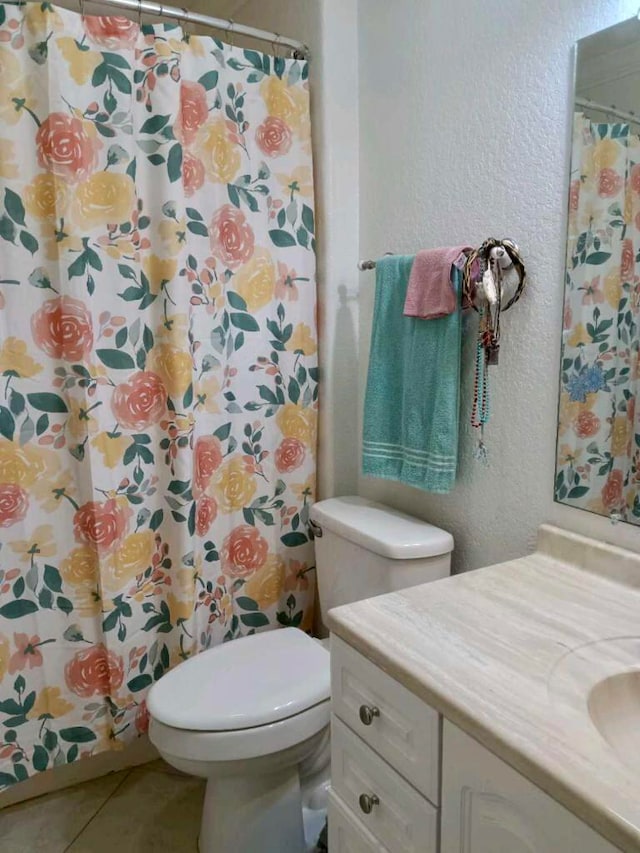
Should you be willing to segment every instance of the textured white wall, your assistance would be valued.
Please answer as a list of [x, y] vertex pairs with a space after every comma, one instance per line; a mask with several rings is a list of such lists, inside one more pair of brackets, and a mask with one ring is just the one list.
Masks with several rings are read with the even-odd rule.
[[311, 50], [311, 95], [315, 166], [318, 233], [318, 279], [321, 376], [320, 441], [318, 467], [320, 497], [356, 492], [358, 477], [358, 439], [357, 426], [359, 414], [357, 361], [358, 357], [358, 273], [356, 267], [358, 252], [358, 115], [357, 0], [250, 0], [235, 13], [236, 20], [297, 38], [308, 44]]
[[[465, 242], [476, 244], [489, 235], [513, 237], [522, 247], [529, 274], [529, 289], [524, 299], [504, 316], [500, 366], [491, 372], [492, 418], [486, 435], [491, 464], [486, 470], [474, 460], [469, 418], [472, 364], [472, 335], [465, 349], [464, 402], [459, 484], [449, 496], [436, 496], [383, 481], [361, 478], [360, 492], [421, 516], [453, 532], [456, 542], [455, 567], [461, 571], [513, 557], [532, 549], [537, 525], [548, 520], [640, 550], [640, 530], [624, 524], [613, 528], [606, 519], [553, 504], [556, 404], [562, 295], [573, 48], [575, 40], [636, 13], [639, 3], [620, 0], [485, 0], [481, 3], [467, 0], [359, 0], [360, 113], [360, 255], [373, 258], [386, 251], [413, 252], [416, 248]], [[362, 273], [360, 293], [360, 396], [363, 392], [373, 295], [373, 274]]]

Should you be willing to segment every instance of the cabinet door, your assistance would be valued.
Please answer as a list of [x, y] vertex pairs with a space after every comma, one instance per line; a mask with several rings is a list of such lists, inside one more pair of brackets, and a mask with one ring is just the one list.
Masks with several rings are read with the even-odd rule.
[[616, 853], [617, 849], [562, 806], [514, 770], [446, 720], [443, 727], [443, 773], [441, 831], [441, 853], [561, 853]]

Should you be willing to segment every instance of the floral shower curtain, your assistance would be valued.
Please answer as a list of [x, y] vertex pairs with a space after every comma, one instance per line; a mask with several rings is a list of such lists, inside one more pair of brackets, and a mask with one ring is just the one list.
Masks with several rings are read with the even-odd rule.
[[211, 37], [189, 37], [174, 25], [143, 26], [122, 17], [86, 17], [42, 2], [0, 6], [0, 745], [0, 788], [38, 771], [121, 745], [147, 728], [145, 696], [151, 684], [176, 663], [203, 648], [257, 630], [290, 625], [310, 628], [312, 617], [312, 549], [305, 522], [314, 494], [317, 388], [314, 237], [307, 64], [224, 45]]
[[592, 124], [583, 114], [576, 114], [574, 124], [562, 362], [556, 486], [556, 499], [594, 512], [611, 514], [640, 524], [640, 424], [635, 402], [639, 391], [640, 234], [640, 138], [625, 124]]

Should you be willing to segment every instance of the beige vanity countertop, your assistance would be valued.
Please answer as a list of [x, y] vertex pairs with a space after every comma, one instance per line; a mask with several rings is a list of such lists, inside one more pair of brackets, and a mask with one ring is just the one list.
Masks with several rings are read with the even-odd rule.
[[[595, 728], [587, 712], [588, 687], [610, 674], [640, 668], [640, 555], [543, 525], [537, 551], [532, 555], [432, 583], [335, 608], [328, 616], [331, 630], [624, 851], [640, 851], [640, 751], [626, 765]], [[638, 728], [640, 732], [640, 705], [638, 701]]]

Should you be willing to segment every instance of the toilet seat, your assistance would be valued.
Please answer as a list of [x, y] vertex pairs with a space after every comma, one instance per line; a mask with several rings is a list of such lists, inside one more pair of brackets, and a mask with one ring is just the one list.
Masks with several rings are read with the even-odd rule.
[[310, 720], [328, 718], [328, 702], [330, 694], [329, 651], [296, 627], [283, 629], [244, 637], [203, 652], [178, 665], [153, 686], [146, 701], [153, 720], [164, 728], [175, 730], [183, 736], [188, 732], [192, 740], [196, 733], [219, 736], [208, 740], [229, 744], [237, 733], [259, 745], [262, 738], [276, 740], [283, 723], [290, 721], [289, 731], [299, 730], [298, 738], [311, 727], [310, 737], [324, 725]]
[[294, 716], [259, 727], [232, 731], [188, 731], [166, 725], [151, 717], [149, 737], [161, 754], [174, 756], [178, 758], [201, 762], [246, 760], [284, 751], [309, 739], [330, 724], [330, 700], [326, 700]]

